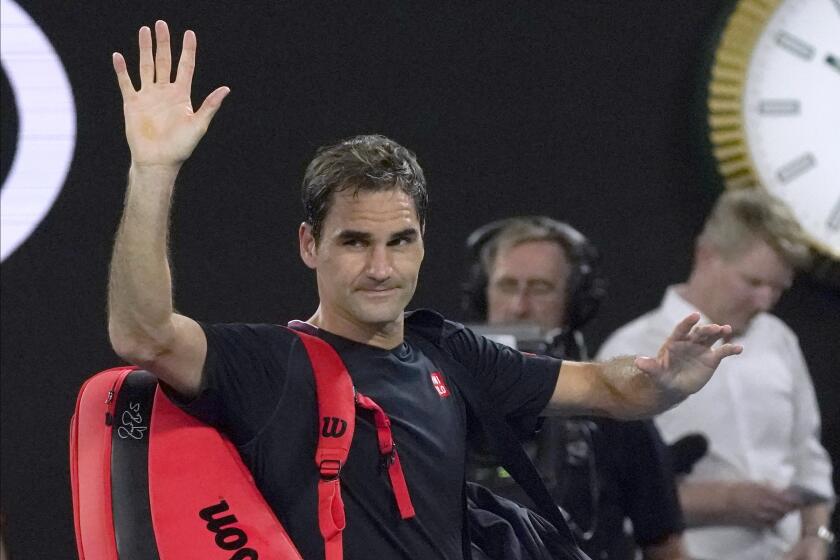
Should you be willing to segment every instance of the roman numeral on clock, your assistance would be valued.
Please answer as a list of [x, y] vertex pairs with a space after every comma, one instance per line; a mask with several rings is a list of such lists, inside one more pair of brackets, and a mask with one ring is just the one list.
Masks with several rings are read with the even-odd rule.
[[840, 199], [834, 206], [828, 218], [827, 225], [830, 230], [835, 231], [840, 231]]
[[795, 115], [799, 114], [800, 108], [800, 104], [799, 100], [791, 99], [770, 99], [760, 101], [758, 109], [760, 114], [767, 115]]
[[814, 156], [810, 153], [806, 153], [793, 160], [785, 165], [777, 171], [776, 176], [782, 183], [786, 184], [795, 179], [815, 166], [817, 162]]
[[810, 60], [813, 56], [815, 51], [814, 47], [794, 36], [784, 31], [781, 31], [776, 34], [775, 41], [779, 46], [794, 55], [806, 60]]

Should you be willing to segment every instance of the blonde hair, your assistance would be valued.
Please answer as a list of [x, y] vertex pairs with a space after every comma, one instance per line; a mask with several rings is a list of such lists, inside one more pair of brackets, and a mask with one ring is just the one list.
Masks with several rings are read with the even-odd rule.
[[711, 246], [727, 259], [731, 259], [740, 256], [757, 240], [767, 243], [787, 264], [797, 269], [810, 265], [811, 255], [806, 236], [791, 210], [781, 201], [759, 188], [726, 191], [720, 196], [706, 222], [703, 230], [697, 239], [697, 244]]

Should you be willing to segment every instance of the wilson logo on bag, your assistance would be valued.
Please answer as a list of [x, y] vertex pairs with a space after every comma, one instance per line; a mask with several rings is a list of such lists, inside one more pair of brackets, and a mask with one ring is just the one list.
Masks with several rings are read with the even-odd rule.
[[217, 546], [224, 550], [237, 552], [229, 560], [258, 560], [258, 554], [256, 550], [244, 547], [248, 542], [248, 537], [244, 530], [232, 525], [238, 521], [235, 515], [231, 514], [219, 517], [222, 514], [229, 511], [228, 503], [223, 498], [218, 504], [202, 509], [199, 513], [199, 517], [207, 522], [207, 530], [215, 534], [214, 540]]
[[334, 417], [323, 417], [323, 424], [321, 434], [324, 437], [330, 437], [337, 438], [342, 436], [346, 431], [348, 425], [346, 421], [340, 418]]

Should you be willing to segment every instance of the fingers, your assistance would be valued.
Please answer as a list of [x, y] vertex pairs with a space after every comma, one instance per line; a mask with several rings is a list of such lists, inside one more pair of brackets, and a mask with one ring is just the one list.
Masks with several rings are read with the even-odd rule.
[[785, 512], [779, 510], [777, 502], [777, 494], [776, 490], [765, 484], [753, 482], [736, 483], [733, 488], [732, 507], [740, 509], [742, 520], [749, 526], [759, 528], [772, 527]]
[[205, 128], [209, 127], [210, 122], [220, 107], [223, 100], [230, 92], [230, 88], [223, 86], [218, 88], [209, 94], [196, 113], [196, 117], [202, 122]]
[[[171, 42], [171, 37], [167, 23], [161, 19], [155, 22], [155, 31], [154, 42], [156, 46], [153, 53], [153, 39], [151, 29], [146, 26], [141, 27], [138, 34], [139, 52], [140, 84], [141, 89], [148, 87], [155, 83], [170, 83], [172, 67]], [[189, 90], [191, 83], [195, 62], [196, 39], [193, 31], [187, 31], [184, 36], [184, 45], [178, 69], [178, 82], [183, 82]], [[114, 63], [119, 77], [116, 59]]]
[[731, 356], [740, 354], [743, 350], [743, 346], [737, 344], [727, 343], [715, 349], [714, 348], [715, 357], [719, 362], [725, 358]]
[[705, 345], [713, 345], [718, 339], [730, 337], [732, 332], [729, 325], [706, 324], [708, 325], [696, 326], [690, 331], [688, 337], [695, 343]]
[[120, 89], [124, 100], [136, 92], [129, 76], [126, 63], [124, 57], [119, 53], [112, 53], [112, 61]]
[[142, 26], [139, 31], [138, 41], [139, 45], [139, 64], [141, 83], [141, 89], [151, 86], [154, 82], [154, 64], [152, 54], [152, 37], [150, 28], [146, 26]]
[[662, 364], [657, 359], [649, 357], [640, 356], [635, 359], [634, 364], [637, 367], [641, 370], [649, 374], [656, 375], [661, 373], [663, 369]]
[[155, 22], [155, 36], [156, 44], [155, 59], [156, 81], [160, 83], [169, 83], [171, 78], [171, 54], [170, 35], [168, 25], [162, 19]]
[[686, 338], [689, 334], [694, 326], [700, 320], [700, 314], [697, 312], [693, 312], [680, 321], [673, 330], [672, 335], [672, 339], [678, 340]]
[[758, 502], [760, 507], [763, 520], [770, 523], [774, 523], [799, 506], [798, 502], [790, 498], [784, 491], [780, 491], [770, 486], [761, 484], [756, 487], [759, 489], [758, 496]]
[[776, 523], [787, 514], [791, 510], [782, 504], [774, 502], [769, 502], [762, 505], [761, 520], [764, 522], [772, 525]]
[[181, 55], [179, 61], [175, 83], [187, 89], [188, 94], [191, 90], [191, 84], [194, 72], [197, 43], [194, 31], [188, 30], [184, 33]]
[[804, 505], [797, 494], [786, 491], [777, 491], [776, 494], [780, 504], [783, 506], [785, 513], [798, 509]]

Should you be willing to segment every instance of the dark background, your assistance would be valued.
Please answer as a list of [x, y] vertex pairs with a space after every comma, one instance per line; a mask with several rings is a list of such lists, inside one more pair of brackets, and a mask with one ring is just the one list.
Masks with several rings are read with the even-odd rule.
[[[79, 141], [65, 188], [43, 224], [2, 266], [2, 508], [7, 514], [9, 547], [15, 559], [71, 558], [75, 555], [67, 457], [69, 420], [80, 383], [92, 373], [118, 363], [107, 341], [105, 307], [108, 257], [121, 208], [129, 156], [123, 134], [120, 96], [111, 69], [110, 52], [123, 51], [136, 77], [136, 29], [165, 18], [178, 40], [188, 26], [198, 33], [199, 51], [194, 93], [197, 103], [218, 84], [233, 89], [209, 132], [181, 174], [173, 216], [172, 255], [179, 311], [209, 321], [281, 322], [309, 316], [317, 303], [312, 273], [299, 262], [295, 231], [301, 219], [298, 187], [305, 166], [317, 146], [359, 133], [382, 132], [414, 150], [427, 173], [432, 203], [426, 239], [427, 256], [414, 306], [430, 306], [457, 318], [460, 274], [465, 268], [464, 239], [478, 225], [507, 215], [544, 213], [571, 222], [600, 247], [611, 294], [587, 334], [594, 350], [613, 329], [657, 305], [665, 285], [683, 280], [689, 271], [692, 240], [721, 187], [706, 145], [703, 111], [705, 74], [714, 38], [730, 6], [730, 0], [608, 1], [525, 3], [461, 2], [435, 7], [402, 1], [335, 4], [260, 2], [60, 2], [43, 0], [22, 3], [52, 41], [67, 69], [77, 103]], [[798, 332], [814, 378], [824, 422], [823, 438], [837, 463], [840, 457], [839, 384], [840, 293], [804, 276], [782, 299], [777, 312]], [[3, 172], [12, 157], [8, 131], [17, 122], [7, 85], [3, 82]]]

